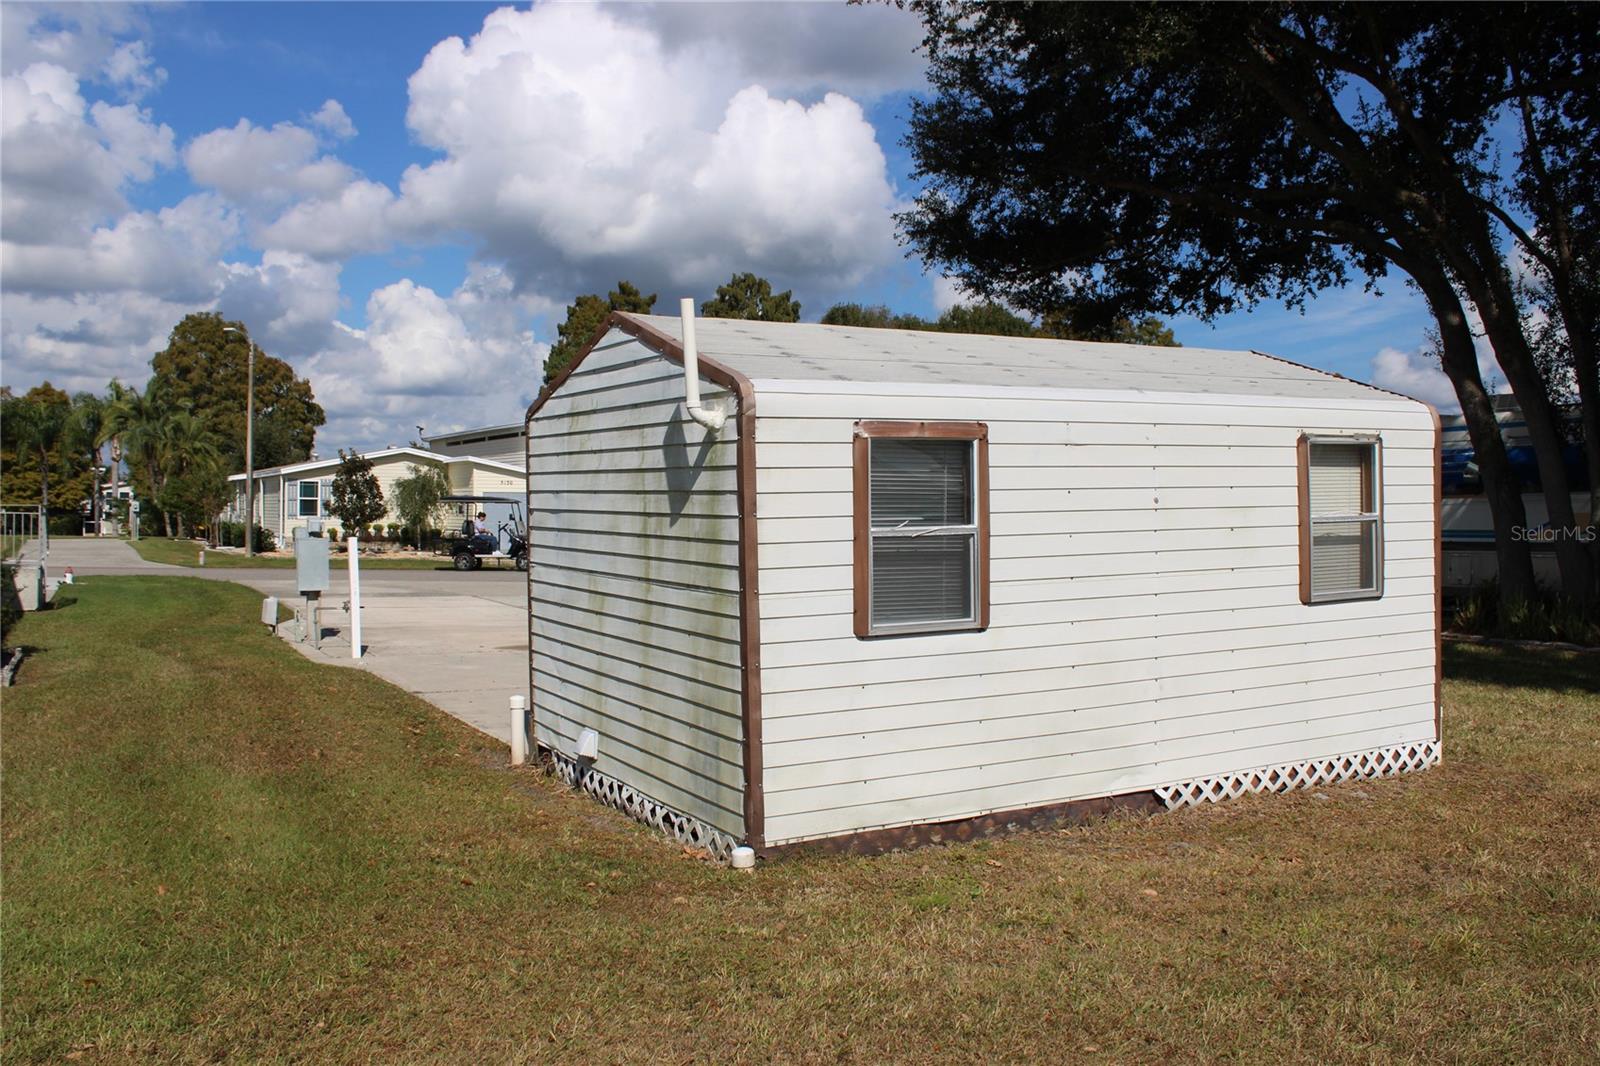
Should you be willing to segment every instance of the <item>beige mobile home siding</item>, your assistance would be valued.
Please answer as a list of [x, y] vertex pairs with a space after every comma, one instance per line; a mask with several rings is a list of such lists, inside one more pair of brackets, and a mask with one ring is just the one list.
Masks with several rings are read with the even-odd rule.
[[[506, 494], [520, 496], [525, 492], [525, 479], [523, 475], [478, 463], [458, 464], [470, 467], [466, 472], [468, 482], [467, 491], [482, 494]], [[519, 454], [512, 462], [517, 469], [522, 469], [526, 458]]]
[[[529, 427], [530, 555], [530, 628], [537, 741], [570, 754], [582, 728], [594, 728], [601, 736], [595, 768], [660, 802], [736, 836], [743, 836], [743, 770], [740, 689], [738, 532], [736, 500], [736, 419], [714, 437], [688, 419], [682, 407], [683, 370], [619, 331], [612, 331], [536, 414]], [[703, 382], [706, 402], [732, 403], [723, 390]]]
[[282, 494], [283, 478], [275, 475], [262, 480], [258, 494], [259, 501], [257, 505], [260, 515], [260, 525], [273, 534], [274, 538], [282, 541], [284, 533]]
[[[1105, 399], [1027, 398], [983, 388], [968, 396], [897, 394], [893, 386], [758, 381], [758, 495], [766, 836], [771, 844], [1139, 790], [1191, 778], [1434, 737], [1434, 429], [1427, 409], [1374, 392], [1372, 402], [1107, 394]], [[852, 634], [851, 427], [858, 419], [983, 420], [990, 428], [992, 623], [987, 632], [858, 640]], [[1301, 433], [1382, 434], [1385, 586], [1382, 599], [1307, 606], [1298, 600], [1296, 441]]]

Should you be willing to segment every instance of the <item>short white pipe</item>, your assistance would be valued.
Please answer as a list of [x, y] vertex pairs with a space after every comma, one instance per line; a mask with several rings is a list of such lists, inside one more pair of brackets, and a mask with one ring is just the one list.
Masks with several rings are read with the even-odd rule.
[[699, 369], [695, 330], [695, 317], [694, 302], [692, 298], [683, 298], [680, 302], [680, 312], [682, 324], [682, 342], [685, 379], [685, 404], [687, 412], [694, 421], [714, 433], [721, 429], [726, 419], [726, 412], [716, 408], [707, 408], [702, 405], [699, 388]]
[[526, 696], [514, 695], [509, 699], [511, 731], [511, 766], [521, 766], [525, 764], [527, 756], [527, 717]]
[[361, 612], [359, 570], [359, 536], [352, 532], [347, 538], [352, 646], [352, 659], [359, 660], [362, 656]]

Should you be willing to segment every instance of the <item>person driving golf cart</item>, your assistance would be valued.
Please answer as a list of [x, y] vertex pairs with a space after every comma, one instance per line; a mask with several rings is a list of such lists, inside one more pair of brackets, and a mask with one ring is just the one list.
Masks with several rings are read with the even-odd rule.
[[492, 553], [498, 549], [498, 540], [488, 527], [486, 512], [479, 510], [474, 518], [468, 518], [463, 524], [462, 533], [469, 538], [475, 552]]
[[456, 571], [480, 570], [486, 559], [498, 566], [502, 563], [513, 563], [519, 571], [527, 568], [526, 528], [519, 500], [512, 493], [500, 494], [463, 494], [444, 497], [440, 502], [454, 507], [461, 523], [439, 542], [435, 552], [449, 555]]

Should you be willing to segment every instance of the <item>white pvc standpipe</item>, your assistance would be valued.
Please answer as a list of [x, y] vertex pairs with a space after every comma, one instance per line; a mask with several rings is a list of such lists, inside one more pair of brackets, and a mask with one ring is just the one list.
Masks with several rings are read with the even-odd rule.
[[359, 536], [352, 532], [347, 539], [349, 567], [351, 628], [352, 642], [352, 658], [358, 660], [362, 657], [361, 615], [359, 568]]
[[695, 324], [694, 301], [690, 298], [683, 298], [680, 303], [683, 360], [685, 383], [685, 409], [694, 421], [714, 433], [721, 429], [726, 419], [726, 412], [702, 406], [699, 388], [699, 367]]
[[521, 695], [512, 695], [509, 700], [511, 731], [511, 766], [521, 766], [525, 764], [527, 756], [527, 713], [526, 698]]

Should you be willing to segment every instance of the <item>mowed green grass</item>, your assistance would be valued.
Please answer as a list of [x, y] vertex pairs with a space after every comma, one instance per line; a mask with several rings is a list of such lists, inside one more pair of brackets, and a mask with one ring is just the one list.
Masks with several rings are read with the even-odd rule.
[[534, 771], [508, 772], [504, 749], [369, 675], [309, 662], [255, 624], [259, 596], [231, 584], [150, 578], [89, 578], [65, 592], [76, 601], [23, 622], [18, 637], [36, 649], [3, 707], [3, 1060], [534, 1062], [1595, 1062], [1600, 1055], [1600, 701], [1596, 657], [1470, 647], [1450, 650], [1444, 765], [1427, 773], [878, 858], [797, 858], [745, 874], [714, 867]]
[[[145, 561], [189, 567], [199, 567], [200, 542], [188, 539], [142, 537], [137, 541], [128, 542]], [[296, 564], [292, 556], [275, 557], [258, 555], [253, 558], [231, 552], [207, 550], [205, 568], [253, 568], [292, 569]], [[363, 550], [360, 565], [364, 568], [414, 570], [451, 569], [450, 559], [445, 556], [432, 556], [424, 558], [400, 558], [372, 555]], [[334, 554], [329, 561], [333, 569], [348, 568], [348, 557], [342, 554]]]

